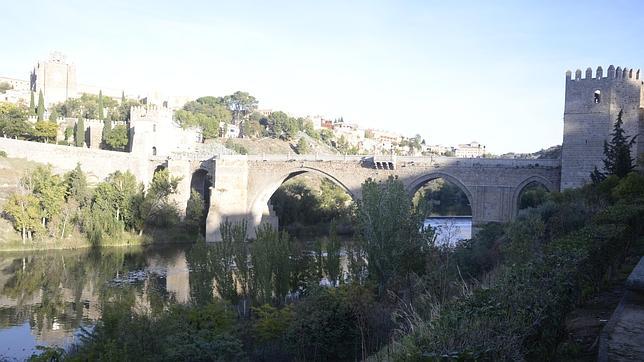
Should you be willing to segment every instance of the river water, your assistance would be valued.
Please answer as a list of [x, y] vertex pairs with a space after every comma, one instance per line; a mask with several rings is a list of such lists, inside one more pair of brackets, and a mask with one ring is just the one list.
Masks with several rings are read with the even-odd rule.
[[[74, 342], [81, 328], [91, 329], [101, 314], [100, 307], [102, 301], [117, 297], [133, 298], [139, 308], [161, 308], [169, 302], [187, 302], [201, 298], [212, 298], [216, 293], [212, 275], [204, 271], [208, 261], [208, 245], [171, 245], [148, 247], [112, 248], [13, 253], [0, 253], [0, 360], [23, 360], [32, 355], [38, 345], [50, 345], [67, 346]], [[437, 242], [450, 244], [461, 238], [468, 238], [471, 231], [471, 218], [430, 218], [425, 223], [438, 228]]]

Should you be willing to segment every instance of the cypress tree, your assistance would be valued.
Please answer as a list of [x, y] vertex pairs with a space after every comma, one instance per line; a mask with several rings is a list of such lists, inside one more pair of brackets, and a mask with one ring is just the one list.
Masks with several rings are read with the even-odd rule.
[[76, 147], [82, 147], [84, 142], [85, 134], [84, 120], [81, 115], [79, 117], [76, 125], [74, 137], [74, 142]]
[[105, 118], [102, 133], [102, 141], [105, 147], [106, 146], [107, 146], [106, 142], [109, 135], [112, 130], [112, 127], [111, 120]]
[[122, 105], [124, 105], [126, 100], [124, 93], [124, 91], [122, 91], [121, 104]]
[[605, 170], [609, 175], [615, 175], [621, 178], [626, 176], [629, 172], [633, 171], [635, 167], [634, 160], [631, 156], [630, 150], [635, 141], [637, 136], [632, 137], [626, 136], [624, 129], [622, 127], [623, 123], [622, 119], [623, 111], [620, 110], [612, 133], [610, 142], [604, 141], [604, 153], [606, 157], [603, 161]]
[[103, 120], [104, 118], [104, 108], [103, 101], [102, 90], [99, 91], [98, 102], [98, 118], [99, 120]]
[[35, 115], [36, 111], [34, 95], [34, 93], [32, 90], [30, 96], [29, 114], [30, 115]]
[[44, 103], [44, 99], [42, 91], [42, 89], [39, 93], [38, 105], [37, 110], [37, 119], [38, 121], [42, 121], [44, 118], [44, 114], [45, 108]]

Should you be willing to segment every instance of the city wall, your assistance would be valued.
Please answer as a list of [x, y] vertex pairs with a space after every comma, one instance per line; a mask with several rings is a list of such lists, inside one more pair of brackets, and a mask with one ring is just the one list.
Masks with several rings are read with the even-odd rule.
[[56, 173], [62, 173], [74, 169], [78, 163], [88, 176], [88, 181], [94, 183], [104, 180], [109, 174], [118, 170], [131, 172], [140, 180], [146, 183], [151, 179], [155, 165], [164, 162], [163, 160], [153, 161], [143, 158], [135, 157], [129, 153], [50, 144], [4, 138], [0, 138], [0, 150], [5, 151], [9, 157], [26, 159], [27, 160], [51, 165]]

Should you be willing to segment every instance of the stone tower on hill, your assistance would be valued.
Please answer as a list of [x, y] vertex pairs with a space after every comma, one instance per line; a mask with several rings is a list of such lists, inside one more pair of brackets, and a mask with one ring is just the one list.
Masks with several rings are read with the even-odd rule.
[[42, 90], [46, 105], [63, 102], [69, 98], [75, 98], [77, 95], [77, 87], [76, 70], [75, 66], [67, 61], [65, 56], [58, 52], [53, 52], [48, 59], [37, 63], [30, 76], [30, 89], [37, 94]]
[[[598, 67], [594, 78], [592, 68], [587, 68], [582, 78], [582, 70], [576, 70], [574, 76], [570, 71], [566, 72], [564, 123], [564, 129], [562, 151], [561, 189], [578, 187], [589, 181], [589, 176], [596, 165], [599, 170], [603, 170], [603, 142], [608, 139], [619, 112], [623, 109], [624, 128], [628, 136], [635, 136], [644, 130], [644, 83], [640, 76], [640, 71], [611, 65], [605, 74], [602, 67]], [[644, 138], [638, 138], [632, 150], [632, 155], [636, 160], [644, 151]]]

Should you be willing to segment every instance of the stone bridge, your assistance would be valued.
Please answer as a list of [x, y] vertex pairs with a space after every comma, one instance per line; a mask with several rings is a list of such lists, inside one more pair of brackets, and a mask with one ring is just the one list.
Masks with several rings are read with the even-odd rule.
[[206, 241], [220, 241], [219, 224], [226, 219], [233, 221], [247, 220], [249, 227], [249, 237], [254, 237], [254, 228], [263, 222], [277, 223], [276, 217], [270, 212], [269, 199], [284, 181], [299, 174], [310, 172], [327, 178], [347, 191], [354, 200], [361, 198], [361, 185], [368, 177], [381, 182], [390, 176], [397, 176], [404, 184], [409, 193], [413, 194], [426, 183], [437, 178], [442, 178], [455, 184], [466, 194], [471, 206], [474, 227], [490, 222], [507, 222], [516, 215], [519, 195], [526, 186], [534, 182], [539, 183], [552, 192], [560, 189], [561, 160], [541, 160], [427, 157], [339, 156], [289, 155], [242, 156], [174, 154], [169, 157], [151, 156], [140, 157], [129, 153], [88, 149], [0, 138], [0, 148], [10, 156], [51, 164], [56, 172], [65, 172], [74, 168], [79, 162], [92, 184], [101, 181], [114, 171], [129, 171], [146, 184], [150, 182], [155, 171], [160, 168], [167, 168], [171, 174], [182, 178], [174, 200], [184, 212], [192, 188], [197, 190], [204, 198], [207, 210]]
[[[381, 182], [390, 176], [396, 176], [403, 182], [408, 192], [412, 195], [425, 184], [433, 179], [442, 178], [455, 184], [466, 194], [471, 206], [474, 227], [490, 222], [508, 222], [516, 215], [519, 195], [527, 185], [535, 182], [541, 184], [550, 191], [559, 191], [561, 160], [540, 160], [428, 157], [333, 156], [267, 155], [263, 156], [218, 156], [207, 162], [202, 162], [197, 172], [207, 173], [211, 182], [206, 231], [206, 241], [220, 241], [219, 224], [226, 219], [232, 221], [247, 220], [249, 227], [249, 237], [254, 237], [254, 228], [264, 222], [276, 222], [269, 205], [269, 199], [282, 183], [293, 176], [308, 172], [314, 173], [327, 178], [348, 192], [354, 200], [361, 198], [361, 185], [368, 177]], [[193, 186], [202, 182], [192, 182]]]

